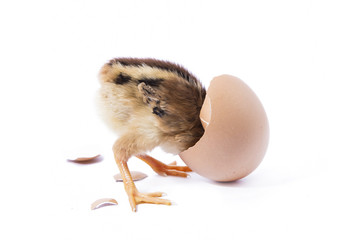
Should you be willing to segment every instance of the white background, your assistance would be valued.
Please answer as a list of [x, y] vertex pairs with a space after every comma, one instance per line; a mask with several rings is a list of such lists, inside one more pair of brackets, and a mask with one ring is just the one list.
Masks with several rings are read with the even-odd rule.
[[[266, 1], [96, 1], [0, 1], [0, 100], [1, 122], [0, 129], [1, 239], [155, 239], [338, 239], [339, 198], [338, 193], [339, 166], [338, 162], [339, 122], [338, 106], [339, 24], [339, 9], [337, 1], [316, 0]], [[213, 77], [224, 73], [234, 75], [244, 80], [257, 94], [265, 107], [270, 121], [271, 135], [269, 149], [262, 164], [249, 176], [235, 183], [215, 183], [193, 173], [188, 179], [158, 176], [136, 158], [129, 161], [131, 169], [145, 172], [150, 176], [136, 185], [141, 192], [162, 191], [168, 193], [166, 197], [177, 204], [171, 206], [139, 205], [137, 213], [132, 213], [122, 184], [114, 182], [112, 177], [117, 171], [111, 150], [115, 138], [97, 117], [93, 100], [98, 87], [97, 74], [101, 66], [109, 59], [122, 56], [133, 57], [152, 57], [178, 62], [197, 75], [207, 87]], [[67, 162], [67, 158], [99, 154], [104, 155], [104, 161], [90, 165], [78, 165]], [[104, 207], [91, 212], [90, 203], [101, 197], [116, 198], [120, 205]], [[179, 158], [155, 150], [151, 155], [168, 163]]]

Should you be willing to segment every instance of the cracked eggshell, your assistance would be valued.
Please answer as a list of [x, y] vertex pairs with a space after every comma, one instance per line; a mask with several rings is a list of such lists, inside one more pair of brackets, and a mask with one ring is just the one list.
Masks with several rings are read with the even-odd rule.
[[215, 181], [232, 181], [240, 179], [251, 173], [261, 162], [264, 157], [268, 145], [269, 135], [269, 126], [267, 117], [262, 104], [254, 92], [242, 81], [234, 76], [226, 75], [222, 75], [213, 79], [207, 91], [206, 97], [200, 113], [200, 119], [205, 129], [205, 133], [195, 145], [179, 154], [183, 161], [194, 171], [200, 175]]

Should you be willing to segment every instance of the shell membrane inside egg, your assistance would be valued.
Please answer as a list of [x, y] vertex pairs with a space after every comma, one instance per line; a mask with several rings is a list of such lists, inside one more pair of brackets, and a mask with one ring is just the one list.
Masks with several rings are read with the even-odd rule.
[[210, 122], [211, 118], [211, 103], [210, 99], [208, 95], [206, 95], [205, 100], [202, 107], [200, 114], [200, 119], [204, 129], [206, 129]]
[[201, 111], [200, 116], [205, 132], [201, 139], [192, 147], [181, 153], [180, 156], [185, 163], [194, 171], [203, 176], [216, 181], [233, 181], [244, 177], [251, 173], [261, 162], [265, 154], [268, 145], [269, 133], [269, 129], [267, 117], [264, 109], [260, 101], [256, 95], [244, 82], [237, 78], [229, 75], [223, 75], [213, 79], [207, 92], [206, 98]]

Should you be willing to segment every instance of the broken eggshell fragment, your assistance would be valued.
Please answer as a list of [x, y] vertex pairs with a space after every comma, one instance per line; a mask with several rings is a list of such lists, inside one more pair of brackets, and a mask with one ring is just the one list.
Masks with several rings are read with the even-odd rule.
[[238, 78], [228, 75], [222, 75], [213, 79], [208, 89], [206, 97], [200, 113], [201, 122], [205, 129], [205, 133], [195, 145], [179, 154], [183, 161], [195, 172], [212, 180], [225, 182], [237, 180], [246, 176], [252, 172], [260, 163], [265, 155], [268, 144], [269, 136], [269, 129], [268, 120], [262, 104], [254, 92], [242, 81]]
[[[130, 171], [133, 181], [138, 181], [143, 179], [147, 177], [148, 176], [144, 173], [136, 171]], [[114, 176], [114, 180], [115, 178], [116, 182], [123, 182], [123, 181], [122, 177], [120, 173], [119, 173], [115, 175]]]
[[75, 159], [66, 159], [70, 162], [79, 163], [93, 163], [98, 162], [102, 160], [102, 156], [99, 154], [91, 157], [79, 157]]
[[102, 198], [97, 200], [91, 204], [91, 210], [94, 210], [99, 208], [102, 207], [110, 205], [117, 205], [118, 203], [115, 199], [109, 198]]

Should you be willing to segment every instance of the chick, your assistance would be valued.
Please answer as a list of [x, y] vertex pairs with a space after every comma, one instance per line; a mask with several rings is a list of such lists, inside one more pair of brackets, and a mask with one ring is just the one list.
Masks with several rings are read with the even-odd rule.
[[200, 139], [204, 132], [199, 118], [199, 114], [207, 92], [199, 80], [184, 68], [171, 62], [152, 59], [122, 58], [116, 58], [105, 64], [100, 71], [99, 77], [101, 86], [98, 101], [101, 114], [104, 120], [119, 136], [113, 147], [114, 156], [123, 180], [125, 189], [128, 196], [132, 211], [136, 211], [136, 206], [141, 203], [162, 204], [171, 205], [171, 201], [161, 198], [161, 192], [143, 194], [138, 191], [131, 176], [127, 162], [133, 155], [149, 165], [157, 173], [164, 176], [171, 175], [175, 176], [186, 177], [190, 169], [186, 166], [167, 165], [145, 154], [159, 145], [167, 153], [178, 154], [192, 146]]

